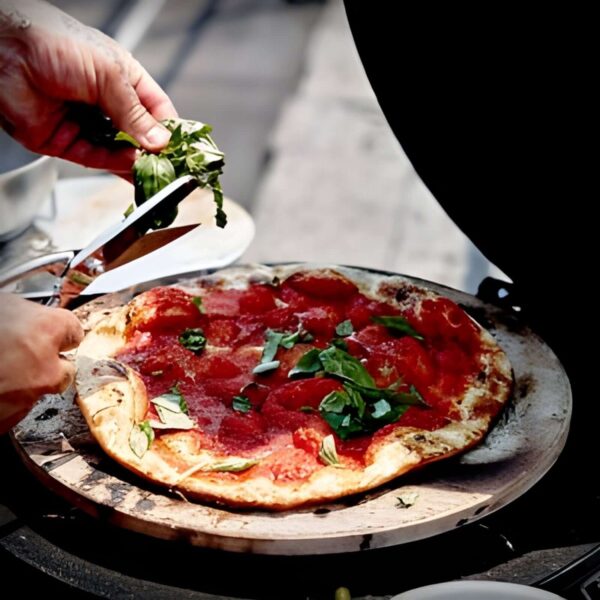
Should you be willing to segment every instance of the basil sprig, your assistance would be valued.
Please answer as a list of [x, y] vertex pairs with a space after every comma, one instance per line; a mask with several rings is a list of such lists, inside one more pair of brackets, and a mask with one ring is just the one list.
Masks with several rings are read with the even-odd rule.
[[[224, 162], [224, 154], [217, 147], [209, 134], [213, 130], [210, 126], [197, 121], [181, 119], [167, 119], [162, 122], [171, 133], [170, 141], [159, 154], [153, 154], [143, 150], [133, 166], [133, 171], [135, 190], [135, 202], [138, 206], [176, 179], [187, 174], [192, 175], [198, 183], [199, 187], [212, 189], [214, 201], [216, 205], [216, 222], [219, 227], [225, 227], [227, 218], [223, 210], [223, 194], [219, 180]], [[166, 227], [172, 223], [177, 215], [177, 207], [169, 211], [159, 211], [153, 215], [152, 228], [156, 229]], [[140, 145], [130, 136], [122, 131], [115, 136], [116, 140], [126, 141], [137, 147]]]
[[371, 319], [374, 323], [382, 325], [398, 335], [407, 335], [421, 341], [425, 338], [415, 330], [403, 316], [372, 316]]
[[324, 350], [313, 348], [303, 355], [288, 376], [303, 375], [312, 376], [319, 372], [343, 380], [343, 389], [332, 392], [323, 398], [319, 406], [319, 412], [341, 439], [377, 430], [387, 424], [397, 421], [410, 405], [426, 406], [422, 397], [413, 385], [408, 391], [398, 391], [400, 381], [386, 388], [378, 388], [374, 380], [360, 361], [346, 352], [332, 345]]

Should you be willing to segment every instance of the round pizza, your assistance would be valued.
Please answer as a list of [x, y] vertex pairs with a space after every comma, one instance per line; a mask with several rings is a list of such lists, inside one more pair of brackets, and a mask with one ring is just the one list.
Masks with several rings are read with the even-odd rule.
[[370, 489], [428, 463], [455, 455], [481, 441], [512, 392], [511, 364], [492, 336], [451, 301], [404, 278], [349, 268], [290, 265], [273, 267], [237, 267], [172, 286], [153, 288], [107, 314], [87, 335], [77, 352], [77, 400], [92, 432], [105, 452], [136, 474], [192, 497], [232, 506], [280, 510], [327, 501]]

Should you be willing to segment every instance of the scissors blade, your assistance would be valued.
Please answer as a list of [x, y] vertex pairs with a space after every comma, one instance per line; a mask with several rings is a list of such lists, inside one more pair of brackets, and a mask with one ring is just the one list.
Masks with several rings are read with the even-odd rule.
[[197, 187], [197, 182], [191, 175], [186, 175], [169, 184], [136, 209], [126, 218], [103, 232], [87, 246], [74, 257], [69, 266], [69, 271], [75, 269], [91, 256], [96, 255], [100, 261], [103, 250], [117, 239], [122, 242], [119, 253], [112, 252], [111, 259], [120, 255], [133, 243], [140, 237], [139, 227], [142, 220], [154, 209], [158, 206], [165, 210], [176, 207], [183, 199]]

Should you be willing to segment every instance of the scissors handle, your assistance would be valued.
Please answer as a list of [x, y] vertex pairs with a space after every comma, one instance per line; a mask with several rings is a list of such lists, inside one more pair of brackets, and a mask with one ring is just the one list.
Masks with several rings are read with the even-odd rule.
[[75, 251], [62, 251], [45, 255], [32, 259], [2, 272], [0, 272], [0, 287], [6, 286], [17, 281], [22, 281], [39, 273], [46, 272], [58, 277], [62, 276], [70, 262], [76, 254]]

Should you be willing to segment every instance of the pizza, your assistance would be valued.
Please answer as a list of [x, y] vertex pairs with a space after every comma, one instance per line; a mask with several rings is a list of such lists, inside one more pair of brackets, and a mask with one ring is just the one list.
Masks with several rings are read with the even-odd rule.
[[86, 336], [77, 353], [77, 401], [94, 436], [107, 454], [140, 476], [192, 498], [237, 507], [283, 510], [332, 500], [371, 489], [433, 461], [448, 458], [480, 442], [511, 394], [512, 380], [510, 362], [493, 337], [452, 301], [406, 279], [352, 268], [288, 265], [272, 267], [236, 267], [174, 285], [150, 289], [107, 314]]

